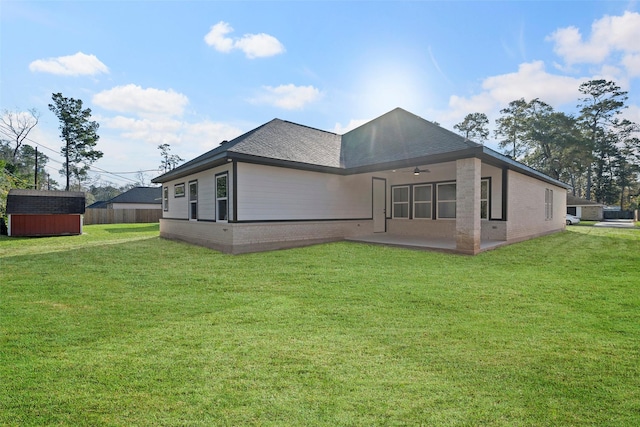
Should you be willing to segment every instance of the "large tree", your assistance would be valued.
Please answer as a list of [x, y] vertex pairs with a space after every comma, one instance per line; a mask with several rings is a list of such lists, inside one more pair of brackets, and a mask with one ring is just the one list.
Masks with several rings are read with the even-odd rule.
[[11, 161], [15, 162], [20, 149], [25, 140], [33, 128], [38, 124], [40, 113], [35, 109], [31, 109], [26, 112], [4, 110], [0, 119], [0, 133], [3, 134], [11, 145], [12, 151], [12, 156]]
[[460, 132], [465, 138], [483, 143], [488, 139], [489, 133], [488, 125], [489, 121], [485, 113], [473, 113], [467, 114], [463, 121], [455, 125], [454, 128]]
[[620, 204], [622, 209], [628, 208], [631, 201], [632, 194], [631, 190], [637, 182], [638, 173], [640, 173], [640, 139], [638, 135], [640, 127], [635, 123], [625, 119], [620, 122], [616, 129], [616, 142], [617, 154], [614, 162], [616, 181], [619, 188]]
[[91, 120], [91, 112], [89, 108], [83, 109], [82, 101], [63, 97], [61, 93], [52, 94], [53, 104], [49, 104], [49, 109], [54, 112], [60, 121], [61, 138], [64, 142], [61, 152], [65, 159], [64, 167], [61, 171], [66, 177], [66, 192], [70, 187], [70, 179], [73, 174], [80, 182], [86, 176], [91, 164], [103, 156], [102, 152], [94, 149], [99, 138], [97, 131], [99, 124]]
[[502, 109], [500, 112], [502, 116], [496, 120], [495, 136], [502, 139], [499, 142], [499, 147], [505, 149], [505, 153], [516, 159], [523, 154], [525, 150], [526, 134], [528, 130], [527, 114], [528, 104], [522, 97], [521, 99], [510, 102], [507, 108]]
[[182, 162], [185, 161], [180, 156], [173, 154], [169, 154], [171, 149], [170, 144], [165, 143], [158, 146], [158, 148], [161, 152], [161, 162], [160, 169], [165, 173], [174, 169]]
[[583, 174], [591, 159], [590, 154], [582, 149], [583, 141], [576, 119], [564, 113], [555, 111], [551, 106], [537, 98], [528, 102], [525, 111], [527, 127], [523, 137], [526, 154], [522, 162], [555, 178], [570, 181], [575, 190], [577, 175]]
[[612, 134], [620, 123], [617, 117], [625, 107], [625, 102], [628, 98], [627, 93], [613, 82], [601, 79], [588, 81], [580, 85], [579, 92], [585, 96], [579, 100], [580, 115], [579, 120], [584, 130], [588, 143], [588, 149], [593, 152], [594, 164], [590, 166], [587, 172], [587, 179], [586, 198], [592, 200], [592, 180], [595, 180], [596, 193], [596, 200], [603, 202], [611, 196], [609, 189], [613, 178], [609, 175], [611, 157], [616, 155], [615, 138]]

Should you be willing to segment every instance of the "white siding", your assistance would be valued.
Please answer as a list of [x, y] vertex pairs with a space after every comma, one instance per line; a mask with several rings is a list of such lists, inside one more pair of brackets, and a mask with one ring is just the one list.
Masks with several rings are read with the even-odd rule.
[[[231, 182], [232, 178], [231, 165], [225, 165], [217, 168], [204, 171], [162, 184], [169, 189], [169, 210], [163, 213], [163, 218], [183, 219], [187, 219], [189, 210], [189, 182], [196, 180], [198, 181], [198, 220], [215, 220], [215, 175], [220, 173], [229, 172], [229, 191], [231, 191]], [[174, 190], [176, 184], [185, 184], [185, 196], [175, 198]], [[230, 204], [230, 217], [231, 213], [232, 204]]]
[[250, 164], [238, 163], [238, 221], [276, 220], [307, 220], [372, 218], [372, 187], [371, 174], [345, 176]]

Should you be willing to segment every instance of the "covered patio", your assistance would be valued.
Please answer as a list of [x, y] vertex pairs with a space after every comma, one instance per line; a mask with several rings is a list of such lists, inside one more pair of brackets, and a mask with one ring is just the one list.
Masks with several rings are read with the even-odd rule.
[[[456, 239], [436, 238], [415, 236], [397, 235], [386, 233], [376, 233], [363, 236], [346, 238], [345, 240], [354, 242], [365, 243], [398, 247], [416, 250], [424, 250], [445, 252], [452, 253], [463, 253], [456, 249]], [[507, 244], [506, 241], [481, 240], [480, 245], [480, 252], [488, 251]]]

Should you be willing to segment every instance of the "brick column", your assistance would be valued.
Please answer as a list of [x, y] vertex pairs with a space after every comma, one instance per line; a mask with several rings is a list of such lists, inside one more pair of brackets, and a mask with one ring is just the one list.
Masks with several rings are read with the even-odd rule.
[[481, 230], [480, 207], [481, 160], [477, 158], [468, 158], [456, 160], [456, 190], [457, 194], [456, 211], [456, 250], [463, 253], [470, 254], [476, 254], [480, 252]]

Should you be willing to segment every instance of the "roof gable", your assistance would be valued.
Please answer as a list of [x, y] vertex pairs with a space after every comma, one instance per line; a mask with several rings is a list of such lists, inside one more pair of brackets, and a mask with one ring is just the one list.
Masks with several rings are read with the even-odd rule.
[[464, 138], [437, 125], [400, 108], [397, 108], [347, 133], [342, 136], [342, 159], [344, 167], [349, 168], [410, 159], [453, 152], [481, 146]]
[[340, 168], [340, 136], [336, 134], [278, 119], [274, 119], [266, 124], [230, 142], [226, 151], [265, 158], [330, 167]]
[[401, 108], [397, 108], [343, 135], [328, 132], [282, 120], [275, 119], [215, 148], [204, 154], [152, 180], [155, 183], [162, 183], [187, 176], [234, 160], [342, 174], [359, 173], [402, 164], [406, 166], [454, 160], [465, 157], [479, 157], [498, 166], [506, 166], [562, 187], [568, 187], [564, 183], [549, 177], [525, 165], [443, 128]]
[[130, 203], [153, 204], [161, 204], [162, 191], [161, 187], [135, 187], [111, 199], [104, 203]]

